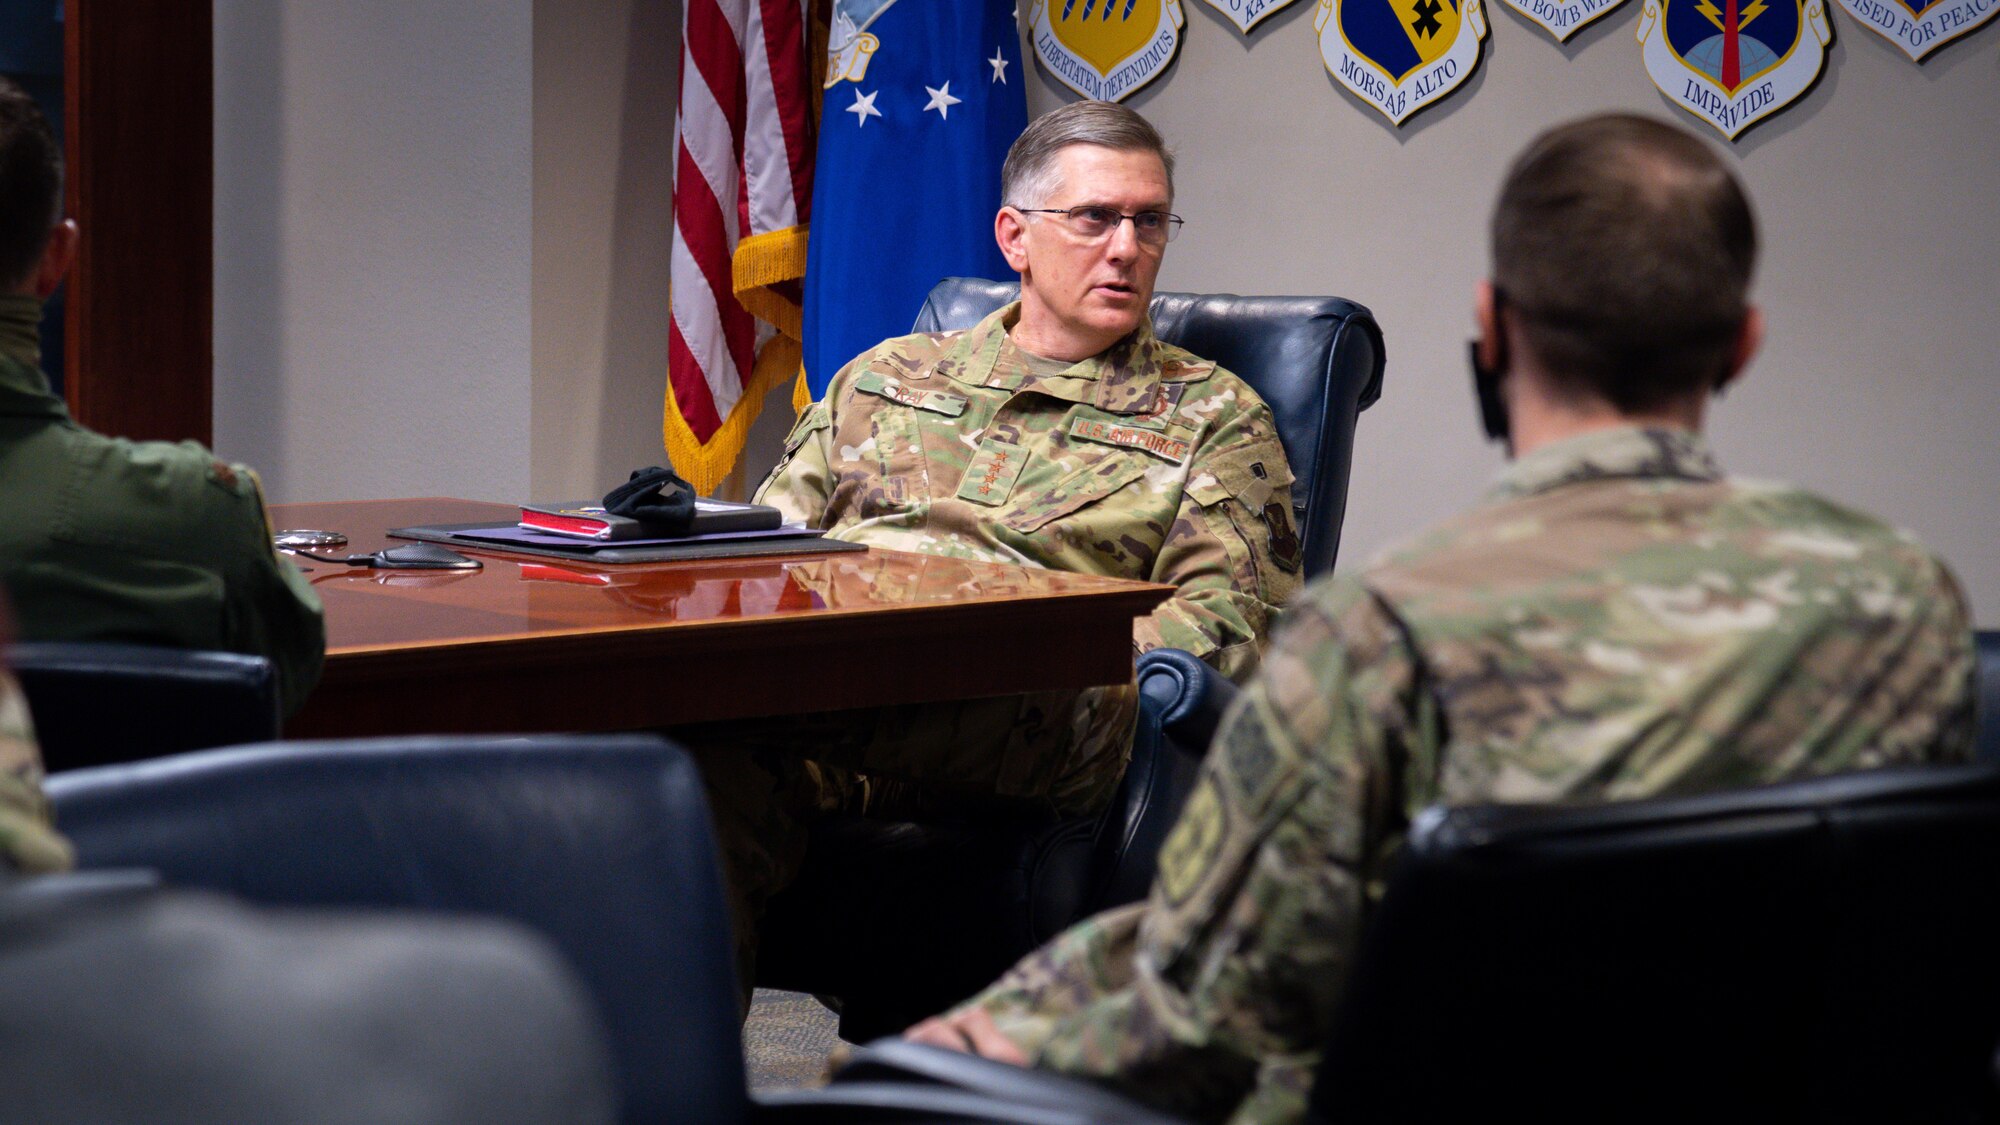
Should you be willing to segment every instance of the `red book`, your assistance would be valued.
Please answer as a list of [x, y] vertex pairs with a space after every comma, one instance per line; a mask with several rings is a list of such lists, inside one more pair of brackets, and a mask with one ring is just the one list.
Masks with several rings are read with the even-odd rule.
[[[671, 534], [659, 525], [609, 513], [599, 504], [586, 502], [522, 506], [519, 526], [525, 529], [601, 541], [660, 538]], [[773, 507], [716, 500], [703, 498], [696, 501], [696, 513], [686, 537], [722, 532], [776, 529], [782, 522], [781, 513]]]

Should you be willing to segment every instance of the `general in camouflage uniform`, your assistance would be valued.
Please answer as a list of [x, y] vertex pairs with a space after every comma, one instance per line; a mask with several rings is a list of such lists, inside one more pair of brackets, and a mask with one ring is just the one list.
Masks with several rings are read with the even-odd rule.
[[1863, 515], [1791, 487], [1724, 479], [1700, 439], [1684, 431], [1625, 428], [1549, 445], [1509, 467], [1485, 505], [1390, 554], [1361, 574], [1316, 582], [1290, 609], [1263, 667], [1220, 731], [1200, 784], [1166, 845], [1149, 900], [1091, 919], [1024, 961], [969, 1005], [985, 1009], [1037, 1065], [1115, 1083], [1150, 1102], [1202, 1119], [1268, 1122], [1298, 1119], [1370, 897], [1412, 815], [1431, 803], [1603, 801], [1692, 792], [1882, 765], [1970, 755], [1973, 656], [1966, 603], [1943, 563], [1909, 538]]
[[[1154, 277], [1173, 226], [1170, 158], [1150, 124], [1111, 103], [1077, 103], [1038, 119], [1015, 144], [1008, 161], [996, 238], [1022, 278], [1022, 299], [965, 331], [893, 338], [847, 364], [792, 429], [782, 458], [755, 498], [835, 538], [896, 550], [1168, 583], [1176, 593], [1134, 628], [1134, 653], [1166, 645], [1192, 651], [1234, 679], [1253, 671], [1277, 607], [1297, 590], [1301, 553], [1291, 507], [1292, 478], [1269, 409], [1237, 376], [1155, 337], [1145, 315]], [[1128, 685], [683, 728], [673, 732], [701, 761], [727, 860], [746, 969], [763, 898], [789, 881], [804, 853], [806, 820], [831, 808], [902, 817], [999, 801], [1072, 815], [1102, 807], [1122, 775], [1137, 711], [1137, 690]], [[946, 654], [909, 653], [908, 660], [949, 658]]]
[[1269, 410], [1249, 386], [1231, 373], [1155, 337], [1147, 324], [1103, 355], [1072, 364], [1037, 358], [1014, 346], [1008, 334], [1021, 314], [1016, 302], [964, 332], [909, 336], [886, 342], [849, 364], [801, 417], [757, 499], [837, 538], [886, 548], [1168, 583], [1178, 592], [1136, 628], [1135, 652], [1165, 645], [1193, 652], [1236, 680], [1255, 668], [1273, 608], [1296, 590], [1300, 544], [1291, 520], [1291, 475]]
[[1605, 801], [1690, 793], [1892, 764], [1968, 757], [1973, 733], [1973, 655], [1966, 602], [1943, 563], [1909, 538], [1864, 515], [1789, 486], [1725, 479], [1699, 436], [1710, 394], [1738, 376], [1758, 345], [1762, 319], [1746, 300], [1756, 241], [1748, 199], [1712, 148], [1646, 117], [1607, 115], [1560, 126], [1536, 141], [1510, 171], [1493, 218], [1495, 277], [1478, 288], [1475, 374], [1487, 430], [1517, 455], [1483, 505], [1351, 575], [1317, 582], [1290, 605], [1261, 671], [1225, 718], [1197, 786], [1163, 848], [1149, 899], [1073, 927], [957, 1010], [913, 1028], [909, 1037], [1095, 1079], [1193, 1119], [1273, 1123], [1299, 1120], [1368, 907], [1413, 816], [1427, 804]]

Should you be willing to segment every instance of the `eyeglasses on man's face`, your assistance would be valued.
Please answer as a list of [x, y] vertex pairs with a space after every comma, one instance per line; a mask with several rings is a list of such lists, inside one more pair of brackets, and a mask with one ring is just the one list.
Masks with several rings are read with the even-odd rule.
[[1173, 240], [1184, 223], [1183, 219], [1167, 212], [1150, 210], [1128, 215], [1105, 205], [1084, 205], [1065, 209], [1013, 208], [1025, 214], [1045, 214], [1057, 216], [1070, 231], [1084, 240], [1093, 241], [1107, 237], [1126, 220], [1131, 221], [1137, 238], [1145, 244], [1157, 246]]

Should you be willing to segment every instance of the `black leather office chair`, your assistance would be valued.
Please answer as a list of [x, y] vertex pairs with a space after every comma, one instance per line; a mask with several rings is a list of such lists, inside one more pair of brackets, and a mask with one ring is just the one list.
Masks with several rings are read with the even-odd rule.
[[245, 654], [99, 642], [44, 642], [17, 644], [6, 655], [27, 697], [46, 767], [54, 771], [147, 758], [231, 744], [278, 738], [281, 720], [275, 674], [269, 659]]
[[[1548, 1122], [1988, 1122], [1996, 1120], [1992, 1063], [2000, 1037], [2000, 962], [1991, 952], [2000, 912], [2000, 765], [1885, 769], [1730, 792], [1589, 807], [1486, 806], [1428, 810], [1415, 823], [1350, 973], [1312, 1098], [1313, 1121], [1371, 1124], [1516, 1118]], [[927, 1048], [892, 1042], [863, 1050], [839, 1080], [948, 1089], [1029, 1110], [1060, 1093], [1044, 1074], [953, 1060]]]
[[1624, 1120], [1990, 1121], [1993, 1059], [2000, 1037], [2000, 960], [1991, 955], [2000, 911], [2000, 767], [1981, 765], [1880, 770], [1701, 796], [1573, 809], [1490, 806], [1428, 813], [1415, 828], [1392, 885], [1364, 940], [1313, 1100], [1323, 1119], [1414, 1122], [1456, 1119], [1500, 1105], [1533, 1106], [1539, 1120], [1603, 1120], [1608, 1105]]
[[[1155, 853], [1184, 801], [1231, 685], [1188, 653], [1162, 649], [1142, 656], [1136, 670], [1142, 698], [1131, 763], [1117, 793], [1099, 818], [1033, 822], [1014, 818], [911, 825], [835, 816], [818, 824], [800, 880], [770, 904], [759, 965], [759, 983], [842, 997], [842, 1035], [857, 1041], [892, 1032], [977, 990], [1022, 955], [1083, 916], [1142, 896], [1153, 877]], [[1302, 538], [1306, 578], [1330, 571], [1337, 554], [1358, 413], [1379, 398], [1384, 359], [1382, 337], [1368, 309], [1338, 298], [1158, 294], [1150, 306], [1156, 334], [1236, 372], [1270, 404], [1295, 477], [1292, 499]], [[966, 328], [1017, 297], [1017, 284], [955, 277], [935, 286], [914, 327], [918, 331]]]
[[1986, 630], [1975, 633], [1977, 669], [1978, 711], [1977, 756], [1980, 761], [2000, 762], [2000, 630]]
[[264, 744], [64, 773], [47, 781], [59, 824], [76, 846], [84, 868], [154, 868], [172, 885], [220, 890], [263, 904], [375, 906], [504, 916], [538, 930], [567, 957], [597, 1002], [613, 1048], [626, 1122], [736, 1122], [751, 1112], [743, 1072], [731, 943], [703, 790], [694, 766], [678, 749], [653, 735], [394, 739]]

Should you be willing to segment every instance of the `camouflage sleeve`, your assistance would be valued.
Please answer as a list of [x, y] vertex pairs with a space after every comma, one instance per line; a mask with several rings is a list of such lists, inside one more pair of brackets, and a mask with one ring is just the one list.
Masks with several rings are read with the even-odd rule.
[[831, 416], [828, 400], [834, 392], [830, 386], [827, 397], [812, 404], [800, 415], [786, 440], [783, 454], [754, 496], [754, 502], [778, 507], [787, 521], [818, 527], [830, 499], [833, 485], [830, 448]]
[[1232, 680], [1242, 682], [1257, 666], [1277, 610], [1299, 589], [1302, 555], [1291, 504], [1292, 475], [1268, 411], [1261, 403], [1218, 422], [1194, 456], [1182, 502], [1149, 578], [1176, 586], [1179, 592], [1135, 625], [1135, 646], [1139, 652], [1162, 646], [1183, 649], [1203, 658]]
[[1162, 850], [1158, 876], [1145, 903], [1090, 919], [1033, 954], [970, 1004], [985, 1008], [1040, 1066], [1112, 1084], [1160, 1108], [1198, 1118], [1220, 1117], [1236, 1105], [1240, 1120], [1297, 1119], [1362, 921], [1366, 881], [1401, 824], [1401, 768], [1419, 726], [1433, 721], [1402, 633], [1370, 594], [1348, 579], [1335, 579], [1295, 605], [1265, 664], [1228, 716], [1194, 794]]
[[1891, 628], [1902, 635], [1884, 641], [1883, 648], [1895, 654], [1881, 678], [1881, 690], [1871, 695], [1894, 713], [1862, 716], [1861, 721], [1879, 725], [1875, 743], [1884, 761], [1903, 760], [1966, 761], [1974, 756], [1977, 722], [1977, 663], [1970, 612], [1964, 593], [1946, 564], [1912, 542], [1907, 549], [1920, 556], [1910, 571], [1920, 576], [1906, 601], [1912, 610]]
[[276, 669], [281, 707], [286, 715], [294, 714], [317, 682], [324, 663], [326, 639], [321, 601], [303, 574], [275, 551], [260, 481], [249, 467], [216, 462], [210, 479], [231, 495], [229, 520], [212, 526], [212, 535], [233, 537], [231, 570], [226, 585], [226, 639], [233, 650], [262, 654], [271, 659]]
[[42, 767], [26, 705], [18, 685], [10, 673], [0, 669], [0, 859], [17, 872], [40, 873], [67, 870], [74, 865], [74, 855], [68, 843], [53, 830], [50, 806], [41, 789]]

